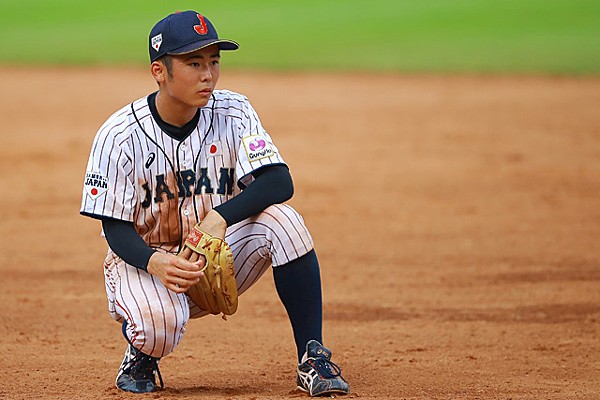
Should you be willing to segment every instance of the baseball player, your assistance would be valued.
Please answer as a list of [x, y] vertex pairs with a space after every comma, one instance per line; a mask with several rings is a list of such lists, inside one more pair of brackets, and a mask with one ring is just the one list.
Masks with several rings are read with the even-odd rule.
[[220, 51], [239, 49], [236, 42], [219, 38], [214, 26], [206, 16], [194, 11], [170, 14], [154, 26], [149, 36], [150, 71], [158, 86], [157, 91], [118, 110], [99, 129], [93, 142], [84, 181], [81, 214], [100, 220], [109, 248], [104, 262], [105, 284], [110, 315], [122, 325], [122, 332], [128, 343], [124, 358], [117, 374], [116, 385], [121, 390], [138, 393], [153, 392], [164, 385], [158, 368], [159, 360], [174, 351], [181, 340], [189, 319], [208, 315], [185, 294], [203, 275], [205, 257], [194, 261], [178, 256], [189, 232], [197, 224], [203, 231], [228, 243], [234, 256], [235, 278], [238, 294], [245, 292], [272, 266], [277, 292], [289, 316], [298, 352], [297, 386], [312, 396], [350, 392], [338, 366], [331, 361], [331, 351], [322, 345], [322, 305], [319, 263], [313, 247], [313, 241], [300, 215], [285, 202], [293, 196], [293, 183], [287, 165], [246, 97], [231, 91], [215, 89], [219, 75]]

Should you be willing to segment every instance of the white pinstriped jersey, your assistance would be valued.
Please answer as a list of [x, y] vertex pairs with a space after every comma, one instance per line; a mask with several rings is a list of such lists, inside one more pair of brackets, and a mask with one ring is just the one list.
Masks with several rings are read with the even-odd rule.
[[[189, 136], [180, 141], [163, 132], [152, 115], [147, 97], [138, 100], [113, 114], [98, 131], [92, 146], [84, 184], [81, 209], [82, 214], [97, 218], [108, 217], [133, 222], [137, 231], [149, 245], [162, 251], [175, 252], [193, 225], [204, 217], [208, 211], [240, 193], [241, 189], [253, 180], [251, 172], [266, 165], [283, 164], [283, 159], [262, 126], [256, 113], [244, 96], [228, 91], [215, 91], [208, 105], [200, 109], [199, 121]], [[118, 322], [127, 321], [126, 335], [130, 343], [146, 354], [162, 358], [171, 353], [180, 342], [190, 318], [198, 318], [208, 314], [188, 299], [187, 294], [169, 291], [157, 277], [126, 263], [109, 248], [104, 263], [105, 285], [110, 315]], [[225, 237], [234, 255], [235, 277], [240, 295], [250, 288], [269, 268], [284, 265], [308, 253], [315, 245], [302, 217], [288, 204], [274, 204], [257, 214], [228, 227]]]
[[82, 214], [98, 218], [107, 217], [133, 222], [137, 231], [151, 247], [175, 252], [188, 231], [212, 209], [240, 193], [238, 182], [244, 187], [252, 181], [251, 172], [265, 165], [285, 163], [246, 97], [228, 90], [215, 90], [209, 103], [200, 110], [199, 122], [191, 134], [182, 141], [173, 138], [162, 131], [150, 112], [147, 97], [142, 98], [114, 113], [100, 128], [93, 143], [86, 171], [81, 208]]

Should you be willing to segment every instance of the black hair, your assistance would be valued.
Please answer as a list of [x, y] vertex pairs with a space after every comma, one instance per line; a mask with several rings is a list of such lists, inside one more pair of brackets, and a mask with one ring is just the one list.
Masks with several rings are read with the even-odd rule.
[[158, 61], [161, 61], [164, 65], [167, 71], [168, 75], [168, 77], [172, 79], [173, 78], [172, 71], [172, 58], [169, 54], [165, 54], [165, 55], [159, 58]]

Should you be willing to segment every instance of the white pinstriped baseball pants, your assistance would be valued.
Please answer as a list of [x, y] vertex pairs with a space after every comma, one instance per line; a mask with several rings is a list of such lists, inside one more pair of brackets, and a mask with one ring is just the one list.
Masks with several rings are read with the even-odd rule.
[[[189, 318], [198, 318], [208, 314], [190, 302], [185, 294], [178, 294], [166, 289], [159, 279], [148, 273], [127, 264], [109, 250], [104, 264], [105, 280], [109, 311], [112, 317], [119, 322], [127, 321], [126, 335], [133, 345], [144, 353], [156, 357], [163, 357], [169, 354], [176, 348], [183, 336]], [[308, 253], [313, 247], [313, 241], [300, 215], [291, 207], [285, 204], [271, 206], [258, 215], [240, 222], [228, 228], [225, 238], [234, 254], [235, 272], [238, 291], [240, 295], [252, 286], [266, 271], [271, 265], [276, 266], [283, 265]]]

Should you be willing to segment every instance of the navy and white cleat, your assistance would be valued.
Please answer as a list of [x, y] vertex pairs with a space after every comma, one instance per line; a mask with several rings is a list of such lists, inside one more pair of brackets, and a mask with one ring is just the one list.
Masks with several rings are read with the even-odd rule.
[[324, 347], [317, 340], [312, 340], [307, 343], [306, 352], [302, 359], [302, 363], [298, 365], [297, 372], [297, 384], [299, 389], [308, 393], [313, 397], [334, 394], [350, 394], [349, 386], [345, 379], [341, 376], [341, 369], [334, 363], [330, 361], [332, 353], [329, 349]]
[[163, 381], [158, 368], [159, 358], [148, 356], [129, 344], [127, 349], [116, 379], [116, 386], [123, 391], [137, 393], [147, 393], [157, 390], [156, 379], [157, 374], [160, 382], [160, 387], [163, 388]]

